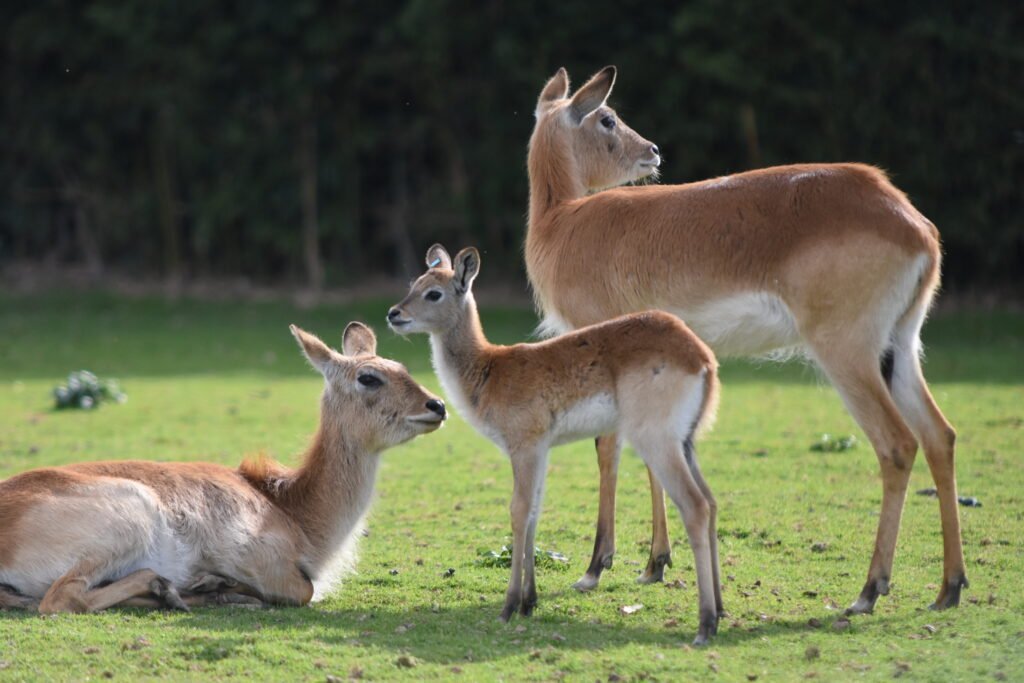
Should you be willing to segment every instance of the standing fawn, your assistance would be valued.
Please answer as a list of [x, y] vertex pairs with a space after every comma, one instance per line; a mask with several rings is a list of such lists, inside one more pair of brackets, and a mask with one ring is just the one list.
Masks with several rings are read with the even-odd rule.
[[[871, 612], [878, 596], [888, 592], [898, 531], [910, 473], [920, 441], [938, 492], [944, 550], [943, 581], [933, 608], [956, 607], [966, 581], [958, 512], [954, 454], [955, 432], [933, 400], [920, 368], [920, 331], [940, 280], [941, 252], [938, 231], [878, 169], [860, 164], [809, 164], [768, 168], [685, 185], [616, 187], [655, 174], [661, 160], [659, 148], [628, 127], [606, 103], [617, 73], [607, 66], [570, 97], [568, 74], [561, 68], [540, 93], [528, 157], [530, 204], [525, 253], [528, 276], [547, 331], [563, 332], [652, 307], [678, 315], [722, 357], [798, 353], [813, 359], [824, 371], [871, 442], [880, 464], [884, 488], [874, 552], [865, 584], [850, 612]], [[578, 587], [592, 588], [614, 554], [614, 493], [620, 441], [612, 435], [598, 440], [602, 498], [592, 563]], [[655, 537], [645, 578], [657, 581], [669, 556], [663, 494], [651, 477]]]
[[244, 462], [238, 470], [205, 463], [97, 462], [34, 470], [0, 482], [0, 607], [36, 609], [43, 613], [99, 611], [115, 605], [174, 607], [228, 603], [303, 605], [328, 590], [349, 561], [361, 521], [369, 506], [381, 451], [438, 428], [446, 417], [443, 403], [416, 383], [401, 364], [375, 356], [376, 338], [369, 328], [353, 321], [343, 333], [343, 355], [329, 348], [318, 338], [292, 326], [292, 332], [309, 361], [325, 378], [319, 428], [299, 469], [291, 470], [270, 461]]
[[555, 445], [611, 432], [621, 433], [634, 447], [681, 512], [694, 554], [699, 590], [700, 622], [696, 643], [701, 644], [716, 632], [722, 604], [719, 582], [714, 499], [697, 465], [694, 441], [697, 431], [712, 420], [718, 391], [716, 363], [712, 353], [678, 318], [659, 311], [622, 317], [538, 344], [492, 345], [485, 339], [471, 289], [481, 263], [477, 249], [463, 249], [453, 262], [442, 246], [436, 245], [427, 252], [428, 271], [415, 281], [405, 299], [387, 313], [390, 326], [402, 335], [417, 331], [430, 334], [433, 364], [444, 390], [462, 416], [508, 455], [513, 467], [514, 489], [511, 505], [513, 548], [511, 576], [501, 619], [508, 620], [517, 610], [528, 617], [537, 603], [534, 569], [534, 539], [541, 506], [549, 449]]

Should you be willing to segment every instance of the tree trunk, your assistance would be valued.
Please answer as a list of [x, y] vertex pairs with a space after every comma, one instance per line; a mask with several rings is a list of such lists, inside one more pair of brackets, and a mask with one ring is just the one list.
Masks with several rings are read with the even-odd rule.
[[183, 272], [181, 253], [181, 242], [175, 173], [171, 148], [171, 111], [169, 105], [162, 105], [156, 113], [156, 118], [151, 141], [152, 149], [153, 176], [157, 200], [158, 220], [161, 236], [162, 256], [164, 275], [170, 291], [176, 291], [181, 284]]
[[315, 112], [312, 106], [311, 99], [307, 94], [303, 101], [299, 135], [298, 158], [300, 185], [304, 260], [308, 286], [314, 291], [318, 291], [323, 287], [324, 275], [319, 248], [318, 199], [318, 165], [317, 148], [318, 138]]

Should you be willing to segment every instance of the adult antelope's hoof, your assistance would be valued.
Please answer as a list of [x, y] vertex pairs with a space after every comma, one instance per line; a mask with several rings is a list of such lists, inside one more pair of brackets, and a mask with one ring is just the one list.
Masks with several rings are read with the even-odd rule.
[[584, 593], [594, 590], [599, 585], [599, 577], [587, 573], [572, 585], [573, 588], [579, 592]]
[[647, 567], [643, 573], [635, 580], [639, 584], [649, 584], [661, 582], [663, 581], [664, 570], [666, 566], [671, 567], [672, 565], [670, 553], [663, 553], [650, 559]]
[[169, 609], [189, 612], [191, 608], [183, 601], [175, 587], [166, 579], [161, 576], [150, 581], [149, 587], [152, 594], [158, 599]]
[[226, 577], [214, 574], [207, 574], [195, 581], [188, 589], [189, 592], [198, 593], [220, 592], [237, 587], [239, 582], [229, 577]]
[[845, 610], [844, 614], [848, 616], [858, 614], [871, 614], [878, 597], [881, 595], [888, 595], [889, 591], [889, 583], [887, 579], [882, 578], [878, 579], [868, 579], [863, 588], [859, 597], [850, 607]]
[[928, 608], [932, 610], [942, 610], [956, 607], [960, 604], [961, 589], [969, 587], [969, 583], [964, 575], [943, 585], [935, 602]]

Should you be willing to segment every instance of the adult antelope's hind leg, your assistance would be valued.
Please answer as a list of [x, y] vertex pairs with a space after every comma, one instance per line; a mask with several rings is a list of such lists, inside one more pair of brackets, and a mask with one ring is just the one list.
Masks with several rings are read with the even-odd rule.
[[820, 363], [841, 396], [847, 408], [866, 434], [876, 453], [883, 482], [883, 494], [874, 550], [865, 584], [857, 600], [848, 608], [847, 613], [870, 613], [879, 595], [888, 594], [901, 517], [911, 470], [916, 456], [917, 442], [901, 416], [884, 382], [880, 366], [880, 357], [869, 356], [855, 350], [834, 345], [827, 348], [815, 348]]
[[40, 603], [38, 612], [45, 614], [64, 612], [81, 613], [97, 612], [132, 599], [142, 597], [155, 597], [164, 607], [188, 611], [187, 607], [171, 583], [151, 570], [142, 569], [100, 588], [91, 587], [98, 578], [94, 566], [81, 563], [51, 585]]
[[621, 453], [621, 442], [617, 434], [599, 436], [595, 441], [600, 474], [599, 509], [592, 558], [586, 573], [573, 586], [577, 591], [584, 592], [592, 590], [598, 585], [602, 571], [607, 568], [611, 568], [615, 551], [615, 506], [617, 482], [617, 470]]
[[652, 536], [649, 560], [644, 572], [636, 579], [637, 583], [644, 584], [658, 583], [663, 580], [664, 570], [666, 566], [672, 567], [671, 552], [667, 529], [667, 516], [664, 490], [649, 467], [647, 469], [650, 487], [652, 506]]
[[892, 395], [901, 413], [920, 441], [938, 494], [943, 538], [943, 582], [932, 608], [943, 609], [958, 606], [962, 588], [968, 585], [962, 546], [954, 456], [956, 433], [936, 404], [923, 377], [918, 354], [918, 335], [923, 313], [912, 312], [897, 331], [891, 382]]

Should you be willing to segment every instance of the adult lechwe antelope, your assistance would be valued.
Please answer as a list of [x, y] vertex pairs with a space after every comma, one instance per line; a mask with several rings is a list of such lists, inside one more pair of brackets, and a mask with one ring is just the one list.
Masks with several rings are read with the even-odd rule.
[[34, 470], [0, 482], [0, 607], [38, 608], [40, 612], [93, 612], [119, 604], [187, 608], [188, 604], [263, 601], [301, 606], [326, 590], [342, 569], [371, 498], [381, 451], [438, 428], [446, 417], [443, 403], [416, 383], [401, 364], [375, 356], [376, 338], [362, 323], [350, 323], [343, 336], [344, 355], [332, 350], [316, 337], [292, 326], [291, 330], [309, 361], [325, 378], [319, 428], [300, 467], [293, 471], [268, 461], [246, 462], [237, 470], [204, 463], [97, 462]]
[[696, 463], [694, 436], [713, 416], [717, 394], [717, 369], [713, 353], [677, 318], [659, 311], [621, 317], [540, 344], [491, 345], [484, 336], [472, 292], [472, 283], [481, 267], [477, 249], [463, 249], [453, 260], [439, 244], [427, 251], [428, 271], [414, 282], [408, 295], [387, 313], [390, 326], [400, 334], [429, 333], [434, 367], [447, 395], [468, 423], [500, 447], [512, 461], [515, 487], [511, 504], [513, 543], [512, 571], [501, 619], [507, 620], [518, 610], [529, 616], [537, 602], [534, 568], [534, 542], [550, 446], [618, 430], [634, 447], [681, 511], [694, 553], [700, 600], [700, 622], [696, 643], [702, 643], [715, 633], [722, 610], [713, 499]]
[[[804, 353], [822, 367], [874, 447], [882, 469], [883, 498], [874, 553], [863, 590], [849, 611], [870, 613], [878, 596], [888, 592], [897, 534], [910, 472], [920, 440], [938, 491], [944, 545], [944, 578], [934, 608], [956, 606], [966, 582], [960, 532], [954, 464], [955, 432], [934, 402], [919, 367], [920, 330], [940, 280], [939, 232], [877, 168], [858, 164], [812, 164], [768, 168], [685, 185], [616, 187], [654, 174], [661, 161], [658, 148], [628, 127], [606, 103], [617, 71], [607, 66], [570, 97], [567, 72], [561, 68], [541, 90], [529, 152], [530, 204], [525, 253], [529, 278], [548, 331], [562, 332], [642, 309], [658, 308], [678, 315], [721, 356], [750, 356], [782, 351]], [[597, 442], [601, 475], [601, 504], [592, 565], [578, 585], [592, 588], [614, 552], [613, 516], [618, 441], [611, 435]], [[652, 477], [655, 535], [647, 577], [657, 579], [670, 552], [664, 526], [664, 499]]]

